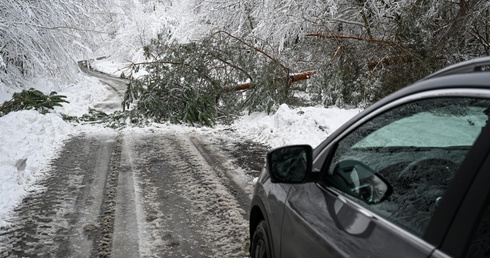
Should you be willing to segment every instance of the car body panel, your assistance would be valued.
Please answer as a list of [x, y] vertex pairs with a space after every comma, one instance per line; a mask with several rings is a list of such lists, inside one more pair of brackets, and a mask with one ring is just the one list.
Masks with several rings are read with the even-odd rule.
[[[334, 189], [328, 190], [314, 183], [295, 185], [291, 189], [286, 208], [282, 234], [284, 243], [296, 243], [295, 245], [287, 244], [282, 245], [281, 257], [323, 257], [326, 253], [330, 257], [428, 257], [434, 248], [416, 237], [410, 235], [395, 226], [336, 193]], [[387, 250], [382, 255], [378, 253], [380, 249]], [[299, 244], [296, 239], [302, 239]]]
[[284, 184], [279, 184], [271, 183], [270, 178], [267, 174], [266, 170], [264, 169], [254, 190], [254, 198], [252, 201], [252, 207], [259, 205], [265, 215], [265, 219], [268, 223], [270, 232], [272, 248], [271, 252], [274, 254], [280, 254], [280, 241], [281, 237], [280, 234], [283, 221], [284, 210], [288, 192], [292, 185]]

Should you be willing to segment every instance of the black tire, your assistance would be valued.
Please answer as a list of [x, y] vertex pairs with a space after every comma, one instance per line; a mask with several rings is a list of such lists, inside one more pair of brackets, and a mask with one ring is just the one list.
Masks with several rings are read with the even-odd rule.
[[252, 239], [251, 252], [251, 257], [254, 258], [270, 258], [272, 257], [271, 252], [271, 248], [269, 235], [268, 226], [265, 220], [263, 220], [258, 223]]

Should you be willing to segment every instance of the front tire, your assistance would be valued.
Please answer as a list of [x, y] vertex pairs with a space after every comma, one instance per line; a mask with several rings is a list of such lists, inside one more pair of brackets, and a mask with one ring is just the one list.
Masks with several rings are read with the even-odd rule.
[[258, 223], [252, 239], [251, 253], [251, 257], [254, 258], [270, 258], [272, 257], [271, 252], [271, 246], [269, 241], [268, 226], [265, 220], [263, 220]]

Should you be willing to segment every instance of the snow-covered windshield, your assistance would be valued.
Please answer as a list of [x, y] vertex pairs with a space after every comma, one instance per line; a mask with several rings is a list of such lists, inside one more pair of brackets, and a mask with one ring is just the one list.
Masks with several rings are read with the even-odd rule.
[[456, 110], [459, 112], [436, 112], [432, 111], [416, 113], [410, 116], [397, 120], [382, 127], [361, 140], [353, 146], [354, 148], [377, 147], [392, 147], [396, 146], [405, 147], [409, 146], [428, 147], [471, 146], [485, 125], [488, 118], [483, 107], [469, 107], [465, 110]]
[[[486, 118], [482, 110], [479, 115], [473, 114], [466, 116], [442, 116], [427, 112], [417, 114], [394, 122], [374, 132], [353, 146], [355, 147], [382, 147], [405, 146], [432, 147], [471, 146], [485, 124]], [[431, 121], [429, 125], [426, 121]]]

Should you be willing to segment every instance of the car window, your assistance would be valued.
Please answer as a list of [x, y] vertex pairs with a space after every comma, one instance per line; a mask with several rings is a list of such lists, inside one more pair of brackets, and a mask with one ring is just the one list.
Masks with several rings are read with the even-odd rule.
[[338, 142], [338, 146], [329, 165], [323, 167], [328, 170], [324, 175], [322, 182], [343, 192], [351, 199], [381, 216], [418, 236], [422, 236], [433, 214], [461, 163], [488, 120], [490, 101], [486, 99], [470, 98], [436, 98], [416, 101], [396, 107], [375, 117], [358, 127]]

